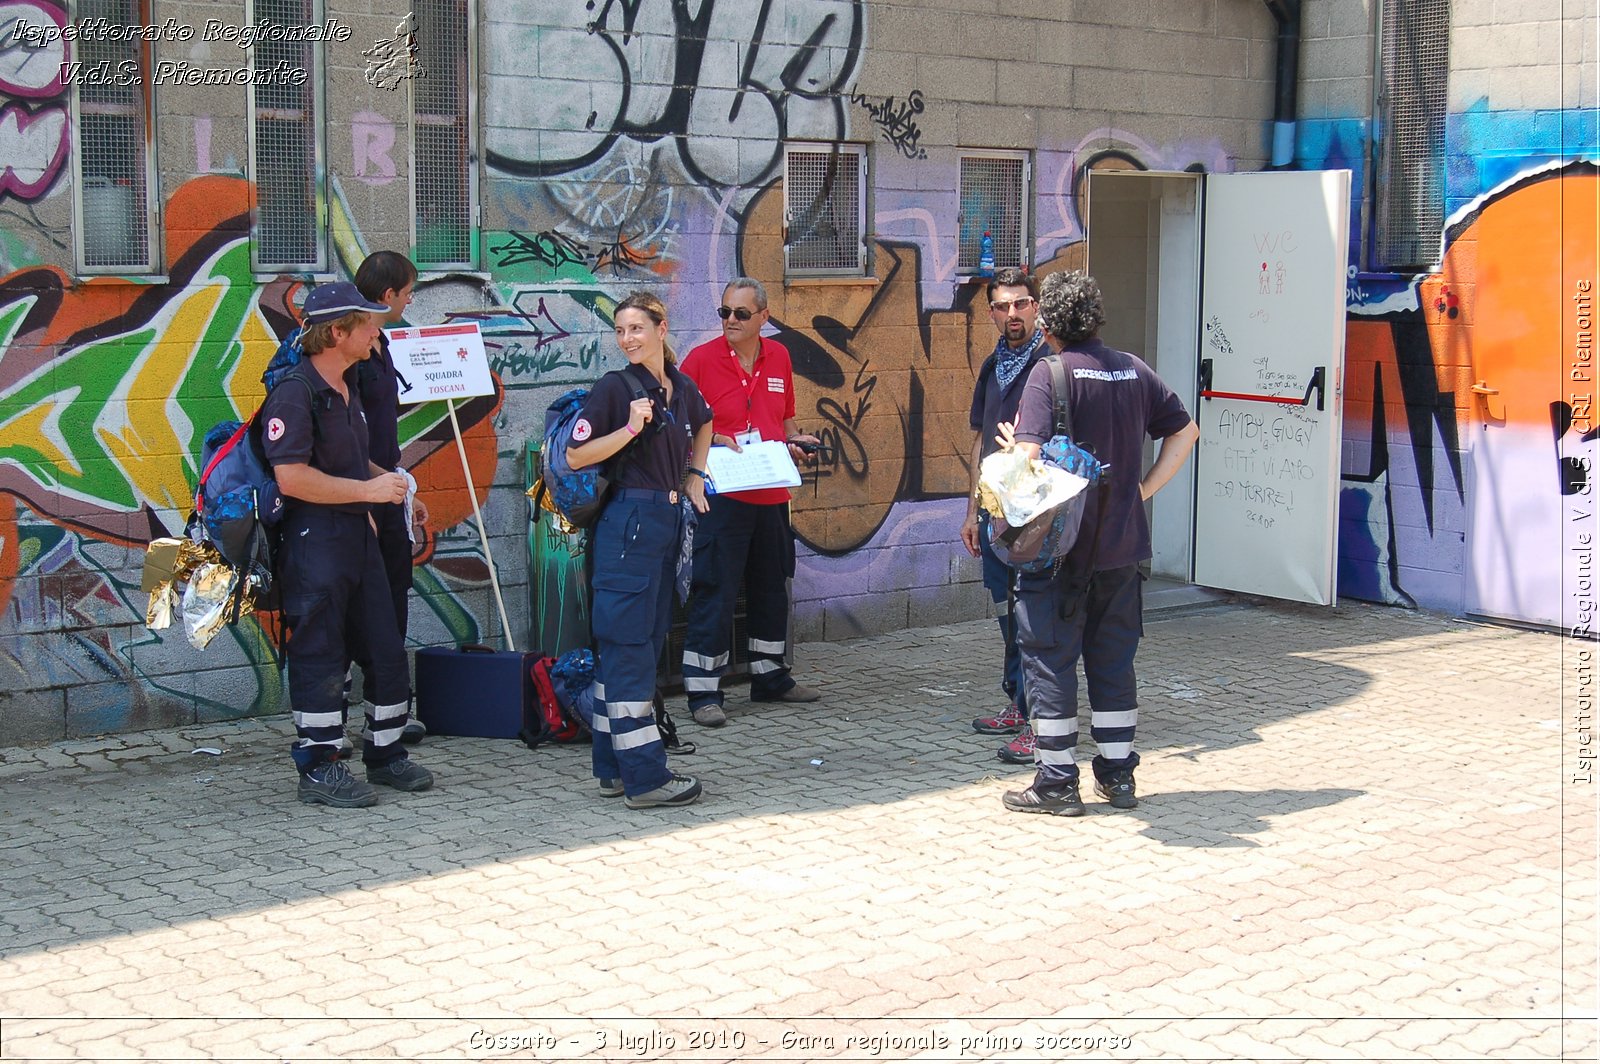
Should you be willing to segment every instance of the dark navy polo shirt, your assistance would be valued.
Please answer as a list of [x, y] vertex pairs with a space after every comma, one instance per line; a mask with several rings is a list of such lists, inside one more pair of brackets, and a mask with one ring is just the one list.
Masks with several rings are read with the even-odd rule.
[[1041, 342], [1030, 355], [1027, 363], [1006, 389], [1000, 387], [995, 356], [991, 354], [982, 365], [974, 390], [969, 419], [971, 427], [981, 435], [982, 445], [980, 460], [998, 449], [999, 445], [995, 439], [998, 424], [1003, 421], [1015, 423], [1021, 396], [1033, 366], [1051, 350], [1047, 342]]
[[368, 423], [368, 451], [371, 461], [385, 470], [392, 470], [400, 465], [401, 455], [397, 428], [400, 385], [395, 372], [387, 336], [380, 331], [378, 342], [368, 359], [355, 365], [362, 407]]
[[[1163, 439], [1183, 429], [1191, 419], [1181, 400], [1145, 362], [1131, 354], [1113, 349], [1096, 338], [1062, 350], [1072, 421], [1072, 438], [1110, 466], [1106, 514], [1097, 515], [1097, 495], [1090, 495], [1078, 541], [1069, 555], [1069, 566], [1082, 570], [1088, 563], [1095, 521], [1100, 521], [1099, 540], [1094, 552], [1094, 569], [1103, 570], [1132, 565], [1152, 557], [1149, 530], [1138, 486], [1143, 474], [1144, 438]], [[1047, 360], [1042, 358], [1030, 373], [1023, 390], [1015, 435], [1018, 440], [1042, 445], [1051, 437], [1054, 418], [1052, 376]]]
[[[308, 356], [295, 366], [270, 392], [260, 412], [264, 453], [270, 465], [306, 464], [327, 475], [365, 481], [370, 477], [368, 458], [368, 431], [353, 366], [343, 380], [349, 390], [348, 402], [320, 376]], [[367, 502], [325, 505], [332, 509], [361, 513], [370, 511]], [[289, 507], [312, 504], [285, 495]], [[299, 378], [310, 385], [310, 391], [292, 378]]]
[[620, 429], [627, 423], [632, 390], [623, 374], [630, 374], [652, 401], [653, 415], [640, 434], [606, 463], [608, 476], [616, 477], [619, 457], [632, 453], [613, 482], [616, 487], [669, 491], [681, 488], [694, 434], [711, 420], [712, 414], [695, 383], [668, 362], [667, 373], [673, 387], [672, 401], [666, 404], [665, 391], [646, 367], [634, 364], [606, 374], [595, 383], [574, 426], [569, 444], [577, 445]]

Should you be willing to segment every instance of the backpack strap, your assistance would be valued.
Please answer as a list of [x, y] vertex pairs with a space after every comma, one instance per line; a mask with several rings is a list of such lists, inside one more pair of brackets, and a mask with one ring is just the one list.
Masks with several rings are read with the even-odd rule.
[[1050, 368], [1054, 406], [1053, 435], [1059, 435], [1071, 438], [1072, 428], [1072, 421], [1067, 379], [1063, 362], [1059, 354], [1052, 353], [1046, 360]]
[[[1082, 585], [1075, 594], [1063, 599], [1060, 612], [1063, 619], [1071, 616], [1087, 596], [1088, 587], [1094, 577], [1101, 531], [1110, 489], [1109, 477], [1101, 474], [1096, 486], [1096, 511], [1085, 565], [1086, 571]], [[1047, 359], [1051, 370], [1054, 405], [1054, 433], [1071, 439], [1072, 425], [1070, 401], [1064, 364], [1059, 354], [1051, 354]], [[1058, 580], [1065, 566], [1067, 555], [1063, 555], [1057, 562], [1054, 574]]]
[[[289, 374], [279, 380], [269, 394], [288, 380], [296, 380], [306, 389], [308, 400], [308, 405], [311, 415], [313, 434], [314, 439], [321, 435], [320, 419], [317, 415], [316, 404], [316, 392], [312, 385], [303, 375], [295, 374]], [[258, 418], [262, 408], [258, 407], [256, 414], [251, 416], [251, 424], [255, 423]], [[266, 404], [264, 399], [262, 407]]]
[[[613, 481], [619, 477], [622, 471], [635, 457], [641, 440], [644, 439], [649, 429], [648, 424], [645, 430], [641, 431], [636, 438], [630, 440], [609, 460], [610, 466], [606, 476]], [[615, 370], [611, 372], [620, 374], [628, 385], [630, 392], [630, 402], [647, 397], [648, 392], [640, 383], [636, 376], [624, 370]]]
[[[1070, 398], [1067, 393], [1067, 380], [1063, 363], [1059, 355], [1053, 353], [1042, 360], [1049, 366], [1052, 384], [1053, 413], [1052, 436], [1067, 436], [1070, 440], [1071, 428]], [[1003, 546], [1012, 547], [1023, 531], [1023, 526], [1009, 526], [994, 536]]]

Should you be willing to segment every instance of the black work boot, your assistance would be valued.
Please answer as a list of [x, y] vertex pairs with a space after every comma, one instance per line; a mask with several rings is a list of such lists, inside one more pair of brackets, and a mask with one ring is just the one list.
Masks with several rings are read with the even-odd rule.
[[1076, 817], [1084, 814], [1085, 806], [1080, 797], [1078, 783], [1076, 779], [1043, 786], [1036, 782], [1022, 791], [1008, 791], [1003, 796], [1003, 804], [1008, 810], [1031, 813], [1038, 813]]

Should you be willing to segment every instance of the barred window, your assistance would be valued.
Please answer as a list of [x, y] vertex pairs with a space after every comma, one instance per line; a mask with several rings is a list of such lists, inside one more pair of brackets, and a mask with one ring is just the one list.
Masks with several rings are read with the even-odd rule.
[[[273, 73], [305, 71], [304, 81], [292, 75], [253, 78], [249, 93], [251, 175], [255, 184], [256, 206], [252, 259], [256, 270], [322, 270], [327, 268], [326, 199], [322, 185], [326, 153], [323, 81], [323, 45], [309, 41], [267, 39], [258, 40], [249, 51], [253, 70]], [[247, 20], [252, 23], [271, 22], [288, 28], [322, 23], [324, 0], [247, 0]]]
[[[103, 35], [90, 35], [73, 43], [68, 62], [82, 66], [67, 69], [72, 81], [72, 121], [77, 149], [74, 155], [74, 207], [77, 229], [75, 245], [78, 268], [85, 273], [156, 270], [158, 201], [154, 163], [152, 44], [141, 40], [106, 40]], [[151, 25], [154, 21], [154, 0], [77, 0], [69, 14], [75, 20], [100, 18], [116, 26]], [[105, 70], [109, 76], [87, 78], [74, 71]]]
[[414, 156], [412, 192], [416, 262], [423, 267], [473, 267], [476, 263], [473, 227], [476, 183], [473, 168], [471, 97], [474, 53], [470, 46], [471, 0], [414, 0], [418, 76], [411, 79]]
[[785, 247], [787, 272], [794, 274], [825, 275], [861, 275], [865, 273], [866, 193], [867, 186], [865, 147], [849, 144], [791, 145], [785, 149]]
[[1445, 133], [1448, 78], [1449, 0], [1383, 0], [1380, 33], [1380, 72], [1375, 120], [1377, 174], [1374, 189], [1371, 263], [1375, 268], [1394, 270], [1425, 269], [1438, 263], [1444, 219]]
[[996, 268], [1027, 266], [1030, 260], [1028, 227], [1031, 168], [1026, 154], [1014, 152], [982, 152], [962, 155], [959, 164], [958, 273], [973, 275], [979, 269], [983, 233], [990, 232]]

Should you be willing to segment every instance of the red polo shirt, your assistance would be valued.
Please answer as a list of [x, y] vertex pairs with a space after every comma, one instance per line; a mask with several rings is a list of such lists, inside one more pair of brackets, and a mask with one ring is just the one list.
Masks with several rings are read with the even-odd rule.
[[[751, 373], [747, 373], [725, 337], [719, 337], [692, 349], [681, 364], [681, 371], [695, 382], [713, 412], [714, 432], [719, 435], [736, 436], [752, 428], [760, 432], [762, 440], [784, 441], [784, 422], [796, 415], [792, 366], [787, 348], [769, 337], [760, 337], [760, 350]], [[789, 502], [791, 493], [786, 487], [727, 493], [726, 497], [748, 503], [772, 504]]]

